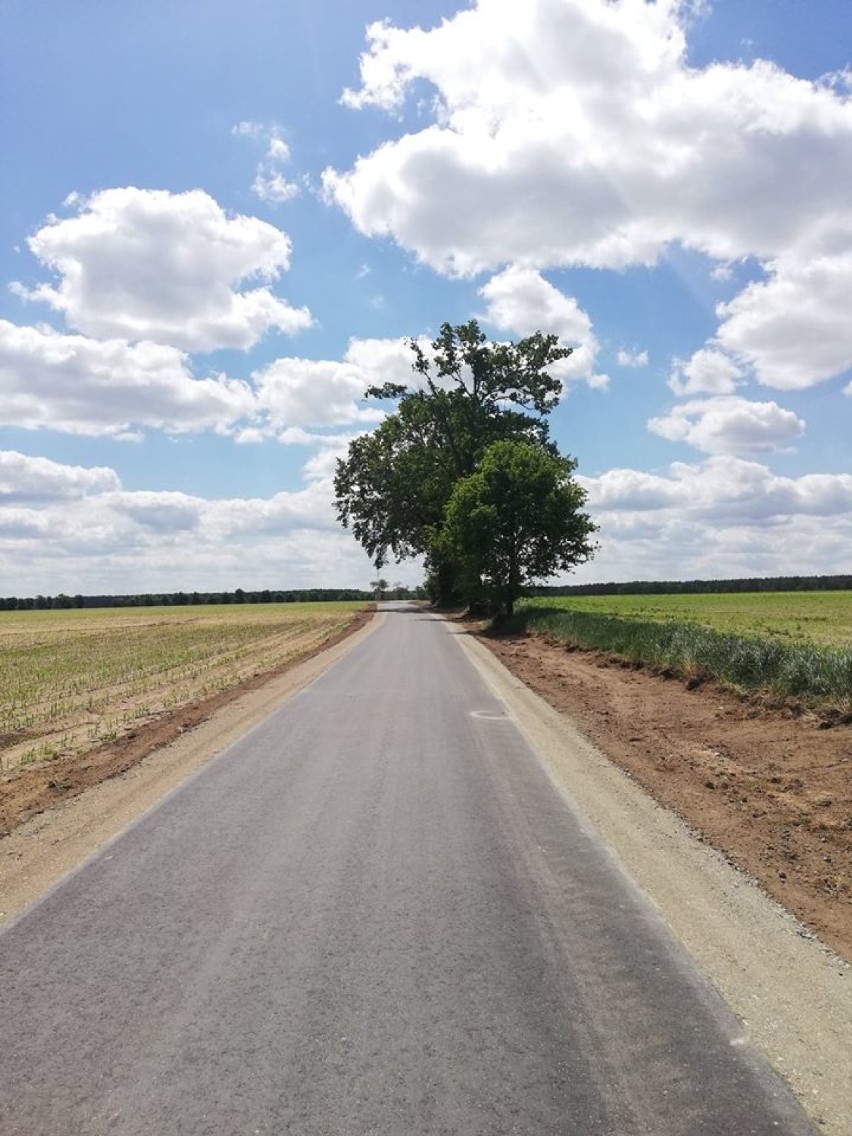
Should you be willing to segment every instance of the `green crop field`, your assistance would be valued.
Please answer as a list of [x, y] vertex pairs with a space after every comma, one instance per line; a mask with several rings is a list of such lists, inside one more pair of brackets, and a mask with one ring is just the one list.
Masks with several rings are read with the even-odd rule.
[[346, 627], [366, 605], [356, 602], [324, 602], [245, 605], [52, 610], [0, 613], [0, 768], [77, 752], [177, 708], [228, 689], [252, 675], [268, 671], [292, 659], [306, 655]]
[[738, 690], [766, 692], [846, 715], [852, 712], [852, 592], [751, 593], [537, 597], [523, 600], [510, 627], [537, 631], [582, 648], [600, 650], [680, 676], [716, 679]]
[[852, 645], [852, 591], [826, 591], [822, 592], [753, 593], [581, 596], [542, 597], [522, 600], [518, 607], [522, 609], [545, 608], [611, 615], [622, 619], [695, 623], [719, 631], [746, 636], [765, 635], [842, 647]]

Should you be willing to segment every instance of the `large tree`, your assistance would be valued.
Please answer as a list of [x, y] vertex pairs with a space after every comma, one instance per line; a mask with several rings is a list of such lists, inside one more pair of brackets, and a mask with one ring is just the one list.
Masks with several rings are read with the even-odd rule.
[[437, 599], [450, 600], [459, 568], [442, 537], [445, 510], [456, 482], [472, 473], [488, 446], [501, 439], [525, 440], [556, 453], [549, 440], [546, 418], [561, 394], [561, 382], [547, 370], [573, 350], [559, 345], [557, 336], [538, 332], [515, 343], [489, 342], [475, 321], [456, 326], [445, 323], [428, 353], [412, 340], [413, 378], [407, 383], [387, 383], [367, 389], [366, 397], [396, 401], [396, 408], [375, 430], [352, 441], [346, 457], [338, 462], [335, 479], [336, 508], [340, 521], [350, 528], [380, 570], [389, 560], [424, 555]]
[[463, 583], [468, 596], [485, 601], [492, 610], [510, 616], [525, 585], [570, 568], [588, 559], [594, 553], [593, 535], [597, 528], [582, 508], [586, 498], [585, 490], [571, 477], [576, 465], [573, 459], [555, 456], [534, 443], [509, 440], [492, 443], [483, 455], [474, 472], [456, 482], [446, 508], [442, 539], [460, 566]]

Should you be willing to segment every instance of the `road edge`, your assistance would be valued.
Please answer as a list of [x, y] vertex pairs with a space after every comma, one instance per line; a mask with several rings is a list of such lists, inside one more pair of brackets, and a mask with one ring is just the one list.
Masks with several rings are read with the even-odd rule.
[[852, 1095], [852, 968], [713, 848], [707, 845], [674, 813], [660, 805], [561, 714], [512, 674], [486, 647], [458, 628], [457, 640], [496, 696], [503, 701], [559, 791], [592, 822], [623, 868], [647, 896], [669, 928], [741, 1021], [751, 1042], [787, 1082], [813, 1120], [830, 1136], [847, 1136]]

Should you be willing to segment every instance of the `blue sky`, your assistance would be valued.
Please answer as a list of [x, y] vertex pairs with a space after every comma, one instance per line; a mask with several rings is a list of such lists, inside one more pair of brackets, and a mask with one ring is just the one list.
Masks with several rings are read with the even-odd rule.
[[[576, 581], [848, 572], [852, 537], [850, 414], [852, 407], [852, 73], [852, 11], [847, 0], [657, 0], [482, 0], [469, 4], [404, 0], [189, 0], [143, 4], [8, 0], [0, 12], [0, 135], [4, 149], [0, 233], [0, 594], [363, 585], [375, 574], [359, 547], [334, 521], [330, 476], [350, 437], [375, 425], [377, 410], [359, 399], [367, 383], [408, 377], [408, 337], [431, 339], [442, 322], [478, 317], [492, 338], [517, 338], [541, 327], [574, 347], [552, 429], [562, 449], [577, 456], [602, 548]], [[415, 584], [421, 567], [408, 562], [384, 574]]]

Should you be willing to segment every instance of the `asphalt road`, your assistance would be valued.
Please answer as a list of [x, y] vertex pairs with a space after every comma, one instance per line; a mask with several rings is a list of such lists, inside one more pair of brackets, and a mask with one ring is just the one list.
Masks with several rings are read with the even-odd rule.
[[579, 1136], [763, 1136], [814, 1132], [791, 1097], [758, 1058], [735, 1021], [592, 831], [555, 789], [502, 704], [495, 699], [444, 623], [421, 612], [397, 610], [361, 645], [124, 833], [0, 935], [0, 1134], [41, 1136], [295, 1133], [300, 1136], [568, 1134]]

